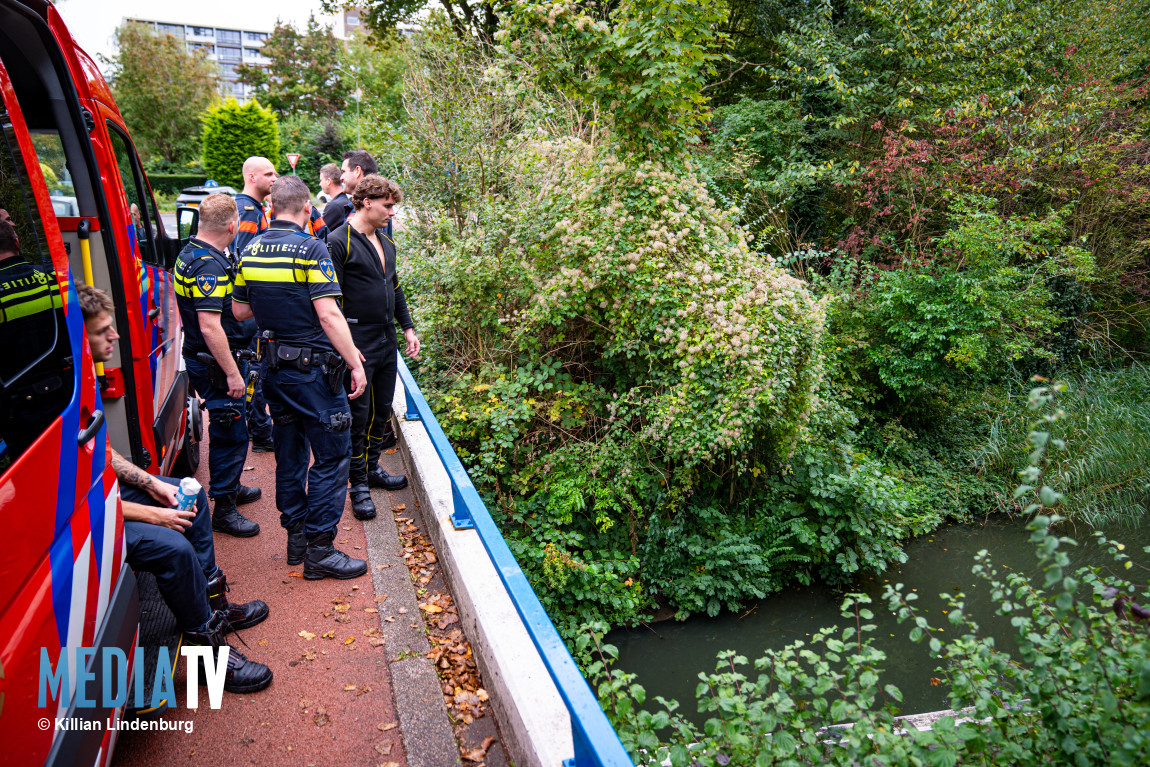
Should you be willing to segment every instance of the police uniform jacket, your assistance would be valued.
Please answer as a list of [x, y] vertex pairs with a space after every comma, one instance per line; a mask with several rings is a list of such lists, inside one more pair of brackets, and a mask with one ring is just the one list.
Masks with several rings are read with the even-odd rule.
[[174, 267], [176, 301], [185, 333], [183, 355], [194, 358], [196, 354], [210, 351], [200, 329], [198, 311], [208, 311], [221, 313], [221, 322], [230, 347], [234, 350], [247, 347], [255, 334], [255, 323], [242, 323], [233, 316], [231, 308], [235, 268], [228, 256], [206, 243], [194, 238], [181, 250]]
[[12, 456], [20, 454], [66, 406], [72, 392], [73, 364], [57, 277], [52, 268], [35, 266], [19, 255], [0, 260], [0, 379], [3, 395], [0, 399], [0, 439], [4, 439]]
[[328, 245], [335, 271], [343, 294], [342, 308], [353, 331], [364, 326], [384, 326], [393, 334], [396, 321], [405, 331], [414, 327], [396, 269], [396, 250], [394, 242], [384, 230], [375, 230], [385, 254], [382, 260], [373, 244], [348, 222], [330, 234]]
[[233, 295], [233, 301], [249, 304], [261, 330], [274, 332], [275, 342], [300, 346], [333, 350], [314, 309], [313, 300], [326, 296], [339, 297], [341, 292], [333, 265], [325, 245], [292, 222], [280, 219], [273, 222], [265, 233], [241, 254]]
[[[304, 229], [305, 232], [321, 240], [326, 241], [329, 231], [327, 226], [317, 208], [313, 204], [311, 211], [309, 221], [307, 225]], [[268, 208], [268, 212], [271, 222], [275, 220], [274, 208], [269, 204]]]
[[328, 228], [329, 234], [333, 232], [345, 223], [347, 218], [354, 212], [354, 207], [349, 198], [345, 193], [341, 192], [330, 201], [324, 208], [323, 217]]
[[239, 217], [238, 229], [233, 245], [233, 252], [239, 256], [253, 240], [268, 229], [269, 223], [264, 211], [263, 204], [248, 195], [242, 193], [235, 196]]

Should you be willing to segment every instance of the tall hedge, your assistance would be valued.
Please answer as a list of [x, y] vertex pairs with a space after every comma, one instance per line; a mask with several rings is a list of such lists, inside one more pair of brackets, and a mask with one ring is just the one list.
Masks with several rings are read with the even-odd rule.
[[222, 185], [230, 185], [238, 189], [243, 188], [242, 165], [247, 158], [253, 156], [267, 157], [274, 164], [278, 161], [280, 152], [280, 139], [278, 123], [274, 113], [253, 100], [241, 105], [234, 99], [229, 99], [222, 104], [210, 108], [203, 114], [203, 164], [208, 178], [213, 178]]

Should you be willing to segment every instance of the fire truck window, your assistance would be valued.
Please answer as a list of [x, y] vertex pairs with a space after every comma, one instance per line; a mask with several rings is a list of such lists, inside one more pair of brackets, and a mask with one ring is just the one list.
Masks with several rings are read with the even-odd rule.
[[38, 155], [42, 172], [49, 191], [54, 212], [57, 217], [76, 217], [80, 215], [72, 177], [67, 165], [61, 138], [58, 133], [41, 132], [32, 134], [33, 143]]
[[153, 224], [154, 208], [149, 206], [150, 198], [140, 170], [138, 160], [130, 142], [116, 127], [113, 123], [109, 122], [108, 127], [112, 146], [117, 162], [121, 180], [125, 184], [124, 192], [129, 205], [129, 211], [142, 259], [149, 264], [163, 265], [156, 244], [156, 229]]
[[[40, 213], [27, 174], [26, 158], [35, 167], [37, 157], [23, 158], [8, 112], [0, 101], [0, 216], [12, 225], [0, 227], [0, 401], [0, 472], [25, 451], [67, 406], [74, 387], [72, 356], [64, 319], [63, 302], [44, 232]], [[40, 164], [44, 177], [48, 177], [49, 166]]]

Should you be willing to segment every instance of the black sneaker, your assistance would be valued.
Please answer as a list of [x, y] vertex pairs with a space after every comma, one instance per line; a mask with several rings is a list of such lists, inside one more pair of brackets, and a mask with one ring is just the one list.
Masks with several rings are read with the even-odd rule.
[[389, 491], [396, 491], [408, 487], [408, 481], [405, 475], [390, 475], [381, 467], [377, 465], [368, 474], [368, 482], [371, 487], [375, 487], [382, 488]]
[[333, 547], [334, 533], [328, 532], [315, 536], [308, 536], [307, 549], [304, 560], [303, 579], [316, 580], [326, 577], [333, 577], [339, 579], [349, 579], [364, 575], [367, 571], [367, 561], [353, 558]]
[[243, 505], [258, 501], [262, 496], [262, 490], [257, 487], [250, 487], [241, 485], [236, 495], [236, 505]]
[[364, 521], [376, 518], [377, 512], [375, 506], [372, 500], [369, 488], [365, 485], [359, 485], [349, 489], [349, 494], [351, 499], [353, 515], [358, 520]]
[[[233, 693], [250, 693], [264, 689], [271, 683], [273, 676], [272, 671], [266, 665], [248, 660], [245, 655], [231, 646], [228, 656], [224, 690]], [[217, 610], [212, 615], [204, 631], [183, 631], [183, 640], [187, 645], [208, 646], [214, 649], [213, 655], [218, 659], [218, 650], [229, 645], [224, 637], [226, 621], [225, 614]], [[208, 679], [201, 660], [200, 673], [200, 683], [205, 685]]]
[[208, 597], [210, 606], [213, 611], [220, 611], [225, 615], [224, 631], [243, 629], [259, 623], [268, 617], [269, 611], [268, 606], [262, 600], [255, 600], [241, 604], [231, 603], [228, 599], [227, 594], [230, 590], [225, 574], [221, 571], [217, 576], [208, 582]]

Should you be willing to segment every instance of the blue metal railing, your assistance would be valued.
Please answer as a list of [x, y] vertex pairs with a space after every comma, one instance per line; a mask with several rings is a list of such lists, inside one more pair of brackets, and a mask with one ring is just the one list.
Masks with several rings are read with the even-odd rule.
[[476, 530], [520, 617], [570, 714], [575, 757], [564, 761], [565, 767], [634, 767], [632, 762], [589, 687], [511, 552], [401, 356], [398, 371], [406, 393], [406, 420], [421, 420], [450, 478], [453, 504], [451, 518], [455, 528]]

